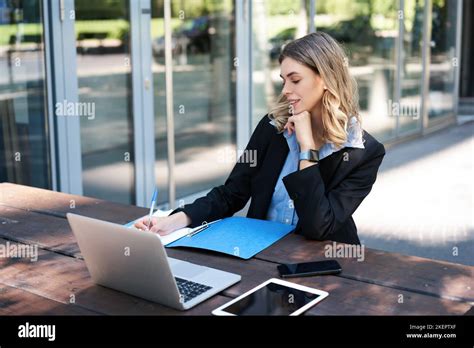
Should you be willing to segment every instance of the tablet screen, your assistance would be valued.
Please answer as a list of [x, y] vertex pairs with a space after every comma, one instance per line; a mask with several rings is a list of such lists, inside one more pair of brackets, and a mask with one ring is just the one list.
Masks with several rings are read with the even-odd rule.
[[301, 308], [310, 302], [318, 298], [320, 295], [315, 294], [289, 287], [279, 284], [270, 282], [265, 286], [251, 293], [247, 296], [221, 310], [236, 315], [280, 315], [284, 316], [289, 315]]

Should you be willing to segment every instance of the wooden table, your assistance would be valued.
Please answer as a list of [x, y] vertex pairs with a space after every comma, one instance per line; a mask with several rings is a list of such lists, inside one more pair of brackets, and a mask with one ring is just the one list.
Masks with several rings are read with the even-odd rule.
[[[276, 265], [283, 262], [304, 262], [314, 260], [324, 260], [324, 246], [330, 242], [309, 241], [299, 235], [289, 235], [249, 260], [242, 260], [221, 254], [189, 249], [167, 249], [168, 256], [240, 274], [242, 281], [188, 311], [182, 312], [132, 296], [93, 284], [66, 218], [66, 213], [70, 212], [122, 224], [149, 213], [147, 209], [8, 183], [0, 183], [0, 243], [38, 245], [39, 259], [34, 263], [30, 259], [0, 258], [0, 315], [209, 315], [212, 310], [268, 279], [278, 276]], [[365, 262], [359, 262], [355, 259], [343, 258], [338, 259], [343, 269], [342, 274], [316, 277], [292, 278], [293, 282], [328, 291], [330, 295], [326, 299], [305, 313], [311, 315], [462, 315], [471, 310], [471, 305], [474, 301], [474, 267], [365, 248]]]

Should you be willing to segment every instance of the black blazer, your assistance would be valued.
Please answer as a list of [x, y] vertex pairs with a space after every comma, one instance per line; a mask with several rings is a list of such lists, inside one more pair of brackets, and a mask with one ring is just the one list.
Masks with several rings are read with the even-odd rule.
[[[360, 244], [352, 214], [369, 193], [376, 179], [378, 169], [385, 154], [384, 146], [364, 130], [364, 149], [354, 148], [344, 148], [320, 160], [318, 164], [294, 172], [284, 177], [283, 181], [290, 197], [293, 201], [299, 220], [294, 231], [311, 239], [320, 240], [330, 240], [353, 244]], [[183, 210], [192, 220], [190, 227], [195, 227], [203, 223], [230, 216], [242, 209], [251, 197], [251, 203], [246, 217], [265, 220], [276, 183], [289, 151], [286, 139], [282, 133], [278, 134], [276, 128], [269, 123], [270, 120], [266, 114], [261, 120], [254, 131], [246, 148], [246, 152], [255, 150], [257, 163], [244, 163], [245, 152], [237, 162], [224, 184], [213, 188], [206, 196], [173, 211], [170, 215]]]

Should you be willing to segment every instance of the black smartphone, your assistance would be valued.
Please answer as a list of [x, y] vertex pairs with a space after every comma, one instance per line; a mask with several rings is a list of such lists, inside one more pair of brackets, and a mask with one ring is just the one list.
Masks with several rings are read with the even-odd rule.
[[281, 264], [277, 266], [277, 268], [282, 278], [297, 277], [317, 275], [321, 275], [336, 274], [341, 272], [342, 268], [336, 260], [326, 260], [324, 261], [308, 262], [304, 263], [288, 264]]

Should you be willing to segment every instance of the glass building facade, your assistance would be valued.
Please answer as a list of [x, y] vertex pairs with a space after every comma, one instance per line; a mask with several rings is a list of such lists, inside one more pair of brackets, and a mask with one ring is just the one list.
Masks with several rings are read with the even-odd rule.
[[350, 71], [357, 80], [364, 128], [380, 140], [387, 143], [423, 134], [455, 122], [458, 99], [463, 1], [459, 0], [212, 0], [74, 0], [54, 1], [38, 0], [18, 1], [0, 0], [0, 180], [89, 196], [127, 204], [147, 205], [155, 186], [159, 187], [159, 203], [164, 207], [182, 204], [224, 182], [257, 123], [269, 111], [281, 90], [278, 56], [285, 44], [314, 30], [325, 31], [337, 39], [347, 51]]

